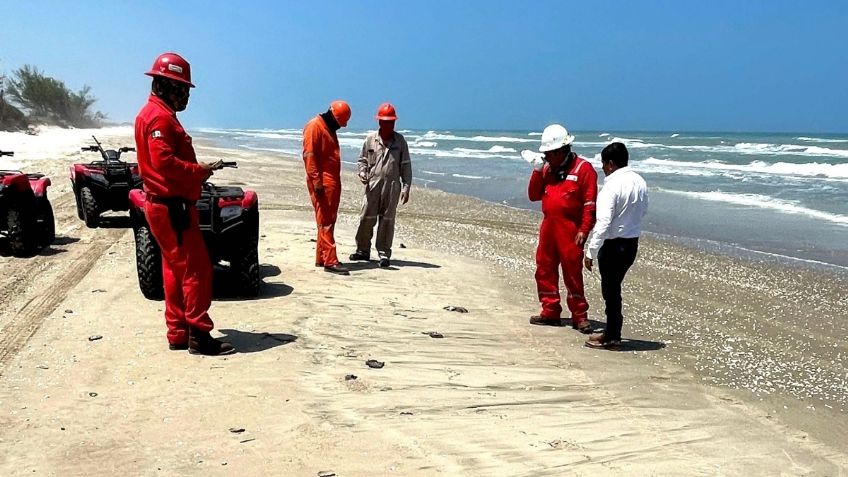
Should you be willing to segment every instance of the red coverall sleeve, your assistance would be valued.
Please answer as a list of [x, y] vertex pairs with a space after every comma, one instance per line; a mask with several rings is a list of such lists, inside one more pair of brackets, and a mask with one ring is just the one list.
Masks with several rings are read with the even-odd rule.
[[578, 231], [588, 235], [595, 225], [596, 217], [596, 204], [598, 192], [597, 181], [597, 174], [593, 166], [587, 161], [583, 168], [584, 172], [582, 179], [584, 185], [583, 192], [583, 210], [581, 223]]
[[164, 117], [160, 116], [153, 119], [147, 132], [147, 140], [151, 163], [154, 169], [167, 180], [177, 182], [189, 180], [201, 183], [203, 179], [204, 169], [199, 164], [183, 160], [175, 156], [173, 145], [178, 139], [173, 123]]
[[539, 201], [543, 198], [545, 186], [544, 176], [544, 172], [548, 167], [547, 163], [544, 167], [543, 171], [538, 171], [534, 170], [532, 171], [528, 187], [528, 197], [531, 202]]
[[308, 179], [314, 188], [322, 185], [321, 170], [317, 155], [320, 154], [320, 142], [319, 131], [311, 122], [305, 127], [303, 135], [303, 158]]

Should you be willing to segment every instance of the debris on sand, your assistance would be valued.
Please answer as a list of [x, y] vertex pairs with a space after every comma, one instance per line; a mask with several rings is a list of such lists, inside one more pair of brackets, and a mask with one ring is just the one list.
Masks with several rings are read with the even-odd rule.
[[403, 249], [408, 248], [404, 245], [406, 244], [400, 243], [400, 248]]
[[102, 336], [100, 335], [93, 335], [88, 338], [89, 341], [96, 341], [102, 339]]
[[234, 433], [241, 433], [245, 432], [245, 430], [244, 428], [232, 427], [233, 428], [229, 428], [229, 432]]
[[444, 307], [445, 310], [454, 312], [463, 313], [468, 313], [467, 309], [463, 307], [455, 306], [449, 305], [451, 306], [448, 306]]
[[345, 379], [346, 381], [355, 380], [358, 378], [356, 375], [352, 374], [347, 374], [345, 377]]
[[426, 331], [421, 333], [429, 336], [432, 338], [444, 338], [444, 337], [441, 333], [433, 331]]
[[383, 362], [372, 359], [370, 359], [366, 361], [366, 365], [371, 368], [376, 369], [380, 369], [384, 367], [385, 363]]
[[317, 477], [335, 477], [336, 475], [336, 473], [332, 471], [319, 471], [317, 475], [319, 476]]

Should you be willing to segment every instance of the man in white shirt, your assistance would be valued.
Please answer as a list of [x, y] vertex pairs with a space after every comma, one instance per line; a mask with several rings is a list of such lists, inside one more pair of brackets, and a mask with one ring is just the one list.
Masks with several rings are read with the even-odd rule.
[[617, 141], [606, 146], [601, 153], [602, 167], [605, 177], [603, 188], [598, 194], [597, 205], [597, 220], [591, 236], [584, 261], [584, 267], [591, 271], [593, 266], [593, 261], [597, 258], [601, 279], [602, 294], [606, 305], [605, 313], [607, 321], [604, 333], [590, 337], [585, 346], [592, 348], [615, 350], [620, 349], [622, 321], [623, 322], [622, 310], [621, 286], [627, 272], [636, 259], [642, 219], [648, 209], [648, 194], [646, 182], [641, 176], [628, 167], [629, 154], [624, 144]]

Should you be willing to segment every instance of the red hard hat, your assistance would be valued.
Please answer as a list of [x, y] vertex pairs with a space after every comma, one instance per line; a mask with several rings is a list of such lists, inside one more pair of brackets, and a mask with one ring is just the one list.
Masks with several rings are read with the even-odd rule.
[[375, 118], [379, 120], [396, 120], [397, 118], [396, 111], [393, 105], [389, 103], [383, 103], [378, 109]]
[[187, 84], [191, 87], [196, 87], [191, 81], [191, 72], [189, 63], [184, 58], [177, 54], [169, 52], [159, 55], [156, 59], [150, 71], [146, 72], [145, 74], [152, 77], [158, 76], [167, 78], [176, 81]]
[[334, 117], [341, 127], [346, 127], [349, 120], [351, 116], [351, 111], [350, 107], [346, 101], [340, 100], [336, 100], [331, 103], [330, 108]]

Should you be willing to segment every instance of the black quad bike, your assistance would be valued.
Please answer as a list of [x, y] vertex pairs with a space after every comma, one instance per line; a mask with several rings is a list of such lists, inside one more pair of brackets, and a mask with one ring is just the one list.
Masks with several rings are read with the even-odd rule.
[[95, 228], [99, 226], [102, 213], [108, 211], [127, 211], [129, 207], [128, 195], [130, 190], [142, 188], [142, 182], [137, 164], [124, 162], [120, 158], [123, 153], [135, 151], [133, 147], [121, 147], [117, 150], [109, 149], [104, 150], [101, 144], [93, 135], [95, 145], [83, 147], [82, 152], [99, 152], [102, 160], [86, 163], [73, 164], [70, 168], [70, 178], [75, 196], [78, 216], [90, 228]]
[[[20, 171], [0, 170], [0, 237], [4, 237], [12, 254], [18, 256], [27, 256], [32, 254], [39, 248], [50, 245], [55, 240], [55, 224], [52, 206], [47, 196], [47, 188], [52, 182], [42, 174], [26, 174]], [[14, 152], [0, 151], [0, 156], [13, 156]]]
[[[232, 286], [226, 287], [240, 297], [256, 297], [259, 293], [261, 284], [258, 259], [259, 223], [258, 196], [254, 191], [232, 186], [217, 186], [208, 182], [203, 184], [201, 198], [196, 202], [202, 234], [213, 266], [227, 268]], [[164, 295], [160, 249], [151, 232], [144, 210], [146, 195], [143, 190], [132, 190], [129, 194], [131, 219], [135, 238], [138, 281], [142, 294], [149, 299], [161, 299]], [[221, 162], [219, 167], [236, 167], [236, 162]]]

